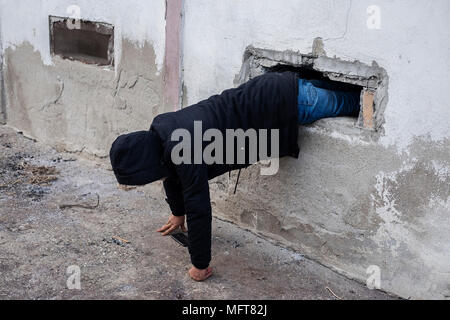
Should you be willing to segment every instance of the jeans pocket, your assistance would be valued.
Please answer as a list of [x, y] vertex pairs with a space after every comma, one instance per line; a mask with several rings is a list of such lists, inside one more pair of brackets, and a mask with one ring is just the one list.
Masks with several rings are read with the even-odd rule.
[[307, 104], [311, 106], [315, 105], [317, 103], [318, 97], [318, 93], [316, 88], [310, 83], [308, 83], [306, 87], [306, 92]]
[[308, 81], [303, 79], [300, 79], [299, 84], [299, 91], [298, 104], [300, 105], [309, 106], [313, 106], [317, 101], [318, 96], [316, 88]]

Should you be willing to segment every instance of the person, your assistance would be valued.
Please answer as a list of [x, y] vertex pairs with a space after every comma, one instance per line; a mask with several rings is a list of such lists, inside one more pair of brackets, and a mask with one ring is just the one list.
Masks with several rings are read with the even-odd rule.
[[[245, 144], [246, 162], [220, 161], [208, 164], [203, 160], [195, 162], [195, 158], [208, 146], [204, 140], [198, 149], [191, 140], [191, 150], [182, 150], [181, 154], [193, 150], [192, 154], [185, 154], [190, 161], [179, 162], [173, 161], [174, 151], [179, 142], [172, 136], [177, 129], [183, 129], [194, 137], [197, 133], [195, 123], [201, 123], [201, 134], [212, 128], [225, 135], [227, 131], [241, 129], [245, 132], [250, 129], [278, 130], [279, 134], [277, 158], [288, 156], [298, 158], [299, 150], [297, 141], [299, 125], [309, 124], [321, 118], [343, 116], [357, 116], [359, 111], [360, 92], [337, 90], [335, 86], [322, 80], [306, 79], [296, 72], [270, 72], [254, 78], [238, 87], [231, 89], [178, 111], [162, 114], [155, 117], [149, 130], [120, 135], [111, 146], [110, 157], [112, 168], [119, 184], [129, 186], [139, 186], [162, 180], [171, 214], [166, 224], [156, 231], [165, 236], [177, 230], [186, 231], [185, 222], [187, 222], [188, 248], [193, 266], [189, 271], [190, 278], [201, 282], [211, 276], [211, 230], [212, 214], [208, 181], [227, 172], [247, 167], [256, 162], [249, 159], [248, 152], [249, 145]], [[225, 145], [222, 151], [224, 160], [230, 151]], [[261, 134], [257, 134], [258, 145], [264, 138]], [[240, 150], [233, 146], [234, 157]]]

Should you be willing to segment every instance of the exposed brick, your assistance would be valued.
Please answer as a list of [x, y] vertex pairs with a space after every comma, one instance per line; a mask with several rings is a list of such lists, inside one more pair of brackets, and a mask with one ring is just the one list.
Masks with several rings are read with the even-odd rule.
[[374, 120], [374, 91], [364, 90], [363, 93], [363, 99], [362, 103], [363, 113], [363, 125], [366, 129], [367, 128], [373, 129], [375, 121]]

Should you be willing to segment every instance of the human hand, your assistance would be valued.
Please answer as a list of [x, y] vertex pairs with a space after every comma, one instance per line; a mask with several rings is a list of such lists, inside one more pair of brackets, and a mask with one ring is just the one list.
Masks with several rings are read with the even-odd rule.
[[156, 231], [162, 233], [163, 236], [165, 236], [172, 232], [181, 227], [182, 232], [186, 232], [187, 230], [185, 226], [185, 216], [181, 216], [179, 217], [172, 215], [171, 216], [166, 224]]
[[209, 278], [212, 274], [212, 269], [213, 268], [209, 267], [206, 269], [200, 270], [202, 269], [197, 269], [196, 267], [192, 267], [189, 271], [189, 274], [192, 279], [200, 282], [205, 280]]

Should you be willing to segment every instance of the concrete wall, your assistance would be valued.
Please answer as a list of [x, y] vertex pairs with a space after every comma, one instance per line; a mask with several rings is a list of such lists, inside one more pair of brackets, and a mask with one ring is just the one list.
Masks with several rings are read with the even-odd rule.
[[[236, 176], [220, 178], [212, 184], [216, 214], [287, 245], [349, 276], [365, 282], [368, 277], [367, 267], [377, 265], [381, 272], [381, 288], [408, 298], [448, 298], [450, 294], [450, 171], [450, 110], [447, 97], [450, 80], [450, 41], [450, 27], [447, 16], [450, 6], [448, 1], [415, 1], [287, 0], [282, 2], [269, 0], [223, 1], [191, 0], [185, 2], [184, 61], [185, 104], [190, 104], [232, 86], [241, 68], [246, 46], [282, 51], [289, 50], [312, 54], [314, 39], [322, 38], [321, 54], [347, 61], [358, 60], [368, 65], [375, 63], [385, 69], [389, 78], [388, 102], [384, 114], [384, 123], [378, 133], [368, 134], [358, 129], [347, 119], [319, 122], [315, 125], [302, 128], [299, 133], [301, 152], [300, 159], [282, 159], [280, 173], [273, 177], [261, 177], [257, 166], [245, 171], [240, 180], [237, 196], [232, 194]], [[368, 29], [368, 6], [378, 5], [381, 15], [381, 29]]]
[[[300, 130], [301, 159], [282, 159], [279, 173], [272, 177], [260, 177], [257, 165], [243, 172], [236, 196], [232, 193], [236, 176], [222, 177], [211, 183], [215, 214], [291, 247], [342, 273], [365, 282], [369, 265], [377, 265], [381, 272], [381, 288], [405, 297], [422, 298], [448, 298], [450, 294], [450, 174], [449, 133], [450, 111], [447, 100], [450, 64], [450, 30], [447, 17], [450, 7], [448, 0], [423, 1], [400, 0], [396, 1], [308, 0], [231, 0], [223, 1], [187, 0], [184, 4], [184, 16], [182, 69], [170, 68], [184, 78], [182, 102], [188, 105], [233, 86], [241, 70], [245, 49], [250, 46], [282, 52], [288, 50], [352, 62], [358, 60], [367, 65], [380, 66], [387, 74], [389, 85], [382, 126], [378, 132], [368, 132], [355, 127], [353, 119], [324, 120]], [[113, 139], [120, 133], [146, 129], [156, 114], [177, 108], [165, 103], [164, 90], [169, 82], [178, 85], [173, 77], [166, 79], [167, 47], [165, 35], [165, 0], [95, 1], [80, 0], [16, 1], [0, 0], [0, 29], [4, 67], [5, 104], [7, 123], [40, 140], [71, 150], [105, 156]], [[69, 5], [79, 5], [81, 18], [115, 25], [115, 68], [109, 69], [52, 57], [49, 50], [48, 15], [67, 16]], [[375, 4], [380, 8], [380, 29], [368, 29], [368, 6]], [[176, 101], [177, 88], [171, 87], [168, 101]], [[175, 22], [177, 14], [168, 13], [168, 19]], [[181, 8], [180, 1], [172, 7]]]
[[3, 55], [2, 44], [3, 44], [2, 40], [2, 36], [1, 23], [0, 24], [0, 124], [5, 124], [6, 122], [6, 104], [5, 91], [5, 87], [3, 71]]
[[[83, 151], [100, 156], [107, 155], [111, 143], [117, 135], [126, 132], [148, 129], [154, 116], [165, 111], [163, 102], [165, 27], [165, 0], [145, 1], [91, 1], [42, 1], [24, 0], [12, 2], [5, 0], [0, 2], [0, 20], [3, 37], [4, 71], [6, 82], [6, 113], [8, 125], [19, 129], [28, 135], [54, 145], [58, 145], [70, 151]], [[115, 26], [115, 68], [106, 68], [62, 59], [57, 56], [52, 57], [50, 53], [49, 34], [49, 15], [58, 16], [74, 16], [73, 6], [80, 7], [79, 18], [89, 20], [109, 23]]]

